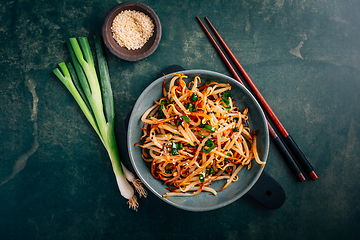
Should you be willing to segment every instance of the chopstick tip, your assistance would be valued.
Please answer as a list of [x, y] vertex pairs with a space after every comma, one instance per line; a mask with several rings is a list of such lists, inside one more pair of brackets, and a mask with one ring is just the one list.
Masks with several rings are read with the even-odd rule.
[[316, 171], [313, 171], [309, 173], [309, 175], [312, 181], [316, 181], [314, 180], [318, 179], [318, 177], [316, 173], [314, 172]]
[[305, 181], [306, 179], [302, 173], [300, 173], [296, 175], [297, 179], [301, 182]]

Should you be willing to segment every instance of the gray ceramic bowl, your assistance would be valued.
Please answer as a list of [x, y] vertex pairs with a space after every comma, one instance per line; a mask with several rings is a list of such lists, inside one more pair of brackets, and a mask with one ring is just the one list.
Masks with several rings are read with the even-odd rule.
[[[217, 209], [225, 206], [235, 201], [247, 193], [256, 182], [261, 174], [264, 168], [260, 166], [254, 161], [250, 170], [243, 169], [238, 173], [239, 180], [231, 184], [224, 190], [218, 193], [216, 197], [206, 192], [203, 192], [195, 196], [189, 197], [161, 197], [167, 192], [165, 183], [153, 178], [146, 163], [141, 156], [141, 148], [134, 145], [140, 138], [142, 134], [141, 128], [143, 124], [141, 117], [146, 110], [153, 105], [154, 101], [162, 98], [162, 84], [165, 77], [161, 77], [149, 85], [142, 93], [136, 102], [130, 117], [128, 128], [128, 136], [127, 141], [130, 160], [137, 174], [150, 191], [164, 201], [178, 208], [190, 211], [207, 211]], [[234, 79], [219, 73], [203, 70], [189, 70], [180, 72], [188, 76], [188, 80], [192, 80], [196, 76], [200, 76], [203, 82], [210, 80], [226, 83], [230, 83], [232, 86], [231, 92], [234, 98], [235, 104], [241, 110], [246, 107], [250, 110], [248, 114], [250, 126], [252, 130], [259, 129], [258, 138], [258, 149], [259, 155], [262, 160], [266, 160], [268, 155], [269, 145], [269, 137], [267, 123], [263, 112], [256, 100], [249, 91]], [[220, 189], [225, 183], [225, 181], [218, 181], [210, 184], [216, 190]], [[168, 86], [171, 74], [166, 76]]]

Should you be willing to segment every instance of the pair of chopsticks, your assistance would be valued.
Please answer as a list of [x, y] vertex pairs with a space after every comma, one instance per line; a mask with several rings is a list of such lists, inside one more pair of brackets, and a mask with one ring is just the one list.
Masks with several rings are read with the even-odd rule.
[[[238, 70], [243, 76], [252, 92], [270, 118], [282, 137], [282, 139], [279, 137], [271, 123], [267, 120], [270, 135], [282, 156], [292, 172], [300, 182], [304, 181], [306, 179], [300, 168], [301, 167], [305, 173], [309, 176], [311, 180], [315, 181], [318, 177], [313, 168], [293, 139], [282, 124], [250, 78], [240, 63], [215, 28], [207, 17], [204, 18], [206, 20], [226, 52], [234, 63]], [[218, 52], [232, 74], [234, 78], [246, 87], [239, 75], [221, 48], [199, 17], [196, 17], [208, 37]]]

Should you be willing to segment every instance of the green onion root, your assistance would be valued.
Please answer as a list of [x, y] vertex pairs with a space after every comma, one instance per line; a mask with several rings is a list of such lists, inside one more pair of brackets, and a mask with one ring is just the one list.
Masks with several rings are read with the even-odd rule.
[[123, 164], [124, 163], [121, 163], [123, 171], [127, 180], [132, 183], [135, 189], [139, 195], [139, 197], [147, 197], [147, 191], [143, 188], [142, 183], [140, 180], [135, 178], [134, 174], [127, 169]]

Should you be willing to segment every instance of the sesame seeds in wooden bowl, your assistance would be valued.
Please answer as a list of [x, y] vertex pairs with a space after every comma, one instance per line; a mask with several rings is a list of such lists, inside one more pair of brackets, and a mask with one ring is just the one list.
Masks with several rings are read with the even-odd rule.
[[151, 55], [156, 49], [160, 41], [162, 32], [160, 21], [155, 12], [147, 5], [139, 2], [129, 1], [117, 5], [112, 9], [109, 12], [105, 19], [103, 26], [102, 33], [105, 44], [111, 53], [123, 60], [132, 61], [139, 61]]

